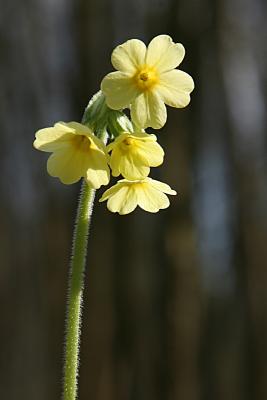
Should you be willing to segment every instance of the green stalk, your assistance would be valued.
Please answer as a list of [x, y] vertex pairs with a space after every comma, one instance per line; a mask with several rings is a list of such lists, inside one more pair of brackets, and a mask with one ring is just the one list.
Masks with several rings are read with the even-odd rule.
[[[80, 337], [81, 331], [83, 293], [84, 285], [84, 274], [86, 261], [88, 237], [90, 228], [95, 194], [95, 189], [93, 189], [84, 181], [82, 185], [80, 198], [79, 201], [73, 238], [73, 245], [69, 279], [69, 285], [68, 302], [66, 322], [66, 333], [63, 390], [63, 400], [73, 400], [77, 399], [78, 387], [79, 354]], [[105, 143], [107, 139], [107, 130], [106, 132], [108, 110], [105, 104], [104, 98], [101, 92], [98, 92], [90, 101], [85, 111], [83, 118], [82, 123], [92, 129], [99, 138]]]
[[81, 324], [83, 294], [84, 282], [84, 273], [86, 260], [88, 236], [93, 208], [95, 193], [95, 189], [90, 188], [86, 182], [83, 182], [81, 192], [78, 208], [73, 239], [73, 246], [71, 266], [69, 281], [69, 289], [68, 308], [66, 326], [65, 364], [64, 367], [64, 385], [63, 400], [75, 400], [77, 397], [77, 382], [79, 363], [79, 348]]

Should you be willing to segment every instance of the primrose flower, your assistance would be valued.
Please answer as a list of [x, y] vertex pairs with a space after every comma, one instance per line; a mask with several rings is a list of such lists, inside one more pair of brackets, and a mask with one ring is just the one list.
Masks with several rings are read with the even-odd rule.
[[150, 167], [155, 167], [161, 165], [163, 161], [164, 153], [163, 149], [156, 141], [157, 139], [155, 135], [145, 133], [140, 131], [133, 133], [125, 132], [121, 134], [111, 143], [107, 147], [107, 152], [111, 151], [111, 156], [109, 161], [113, 176], [119, 176], [120, 174], [125, 178], [132, 180], [141, 179], [147, 177], [150, 171]]
[[107, 200], [107, 208], [112, 212], [118, 212], [121, 216], [133, 212], [138, 205], [144, 210], [152, 213], [156, 213], [161, 209], [165, 209], [170, 205], [169, 200], [165, 193], [172, 195], [178, 194], [166, 184], [148, 177], [144, 179], [132, 181], [124, 179], [119, 181], [113, 186], [106, 191], [104, 193], [99, 201], [101, 202]]
[[111, 61], [114, 67], [118, 71], [110, 73], [104, 78], [101, 84], [101, 89], [105, 95], [107, 105], [112, 109], [119, 110], [130, 106], [132, 120], [141, 128], [151, 127], [157, 129], [161, 128], [165, 124], [167, 117], [165, 103], [170, 106], [180, 108], [187, 106], [190, 101], [190, 94], [194, 88], [194, 82], [190, 75], [180, 70], [175, 69], [182, 61], [185, 54], [185, 50], [182, 44], [173, 42], [170, 36], [166, 35], [159, 35], [152, 40], [147, 49], [143, 42], [137, 39], [129, 40], [115, 48], [111, 57]]
[[36, 149], [47, 152], [53, 153], [49, 158], [47, 162], [47, 170], [50, 175], [54, 177], [58, 177], [63, 184], [71, 184], [79, 181], [81, 177], [84, 177], [87, 183], [97, 190], [102, 185], [108, 185], [110, 175], [107, 160], [108, 156], [106, 151], [106, 147], [100, 139], [93, 135], [90, 129], [80, 123], [74, 122], [65, 123], [59, 122], [52, 127], [39, 130], [36, 134], [36, 138], [33, 144]]

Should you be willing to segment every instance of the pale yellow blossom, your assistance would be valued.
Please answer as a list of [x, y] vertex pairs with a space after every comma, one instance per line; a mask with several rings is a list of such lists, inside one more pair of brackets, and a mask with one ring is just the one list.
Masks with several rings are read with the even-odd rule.
[[150, 171], [150, 167], [155, 167], [161, 165], [163, 161], [164, 152], [161, 146], [157, 143], [157, 139], [155, 135], [149, 134], [140, 131], [135, 133], [125, 132], [120, 135], [111, 143], [107, 147], [107, 151], [111, 151], [110, 164], [113, 176], [119, 176], [120, 174], [125, 178], [131, 180], [141, 179], [147, 177]]
[[148, 177], [144, 179], [132, 181], [124, 179], [119, 181], [113, 186], [106, 191], [105, 191], [100, 200], [100, 202], [107, 200], [107, 208], [112, 212], [117, 212], [121, 215], [127, 214], [135, 210], [137, 206], [141, 207], [144, 210], [152, 213], [156, 213], [161, 209], [165, 209], [170, 205], [169, 200], [166, 194], [172, 195], [176, 195], [175, 191], [171, 189], [169, 185]]
[[174, 107], [179, 108], [187, 106], [190, 101], [190, 94], [194, 87], [194, 82], [190, 75], [180, 70], [175, 69], [182, 61], [185, 54], [185, 50], [182, 44], [173, 42], [170, 36], [166, 35], [159, 35], [152, 40], [147, 49], [143, 42], [137, 39], [131, 39], [120, 45], [115, 48], [112, 54], [111, 60], [114, 67], [117, 71], [108, 74], [102, 81], [101, 88], [106, 97], [107, 105], [112, 109], [119, 110], [130, 106], [132, 119], [140, 128], [152, 127], [159, 130], [166, 122], [167, 116], [165, 104]]
[[105, 146], [100, 139], [93, 135], [90, 129], [80, 123], [74, 122], [65, 123], [59, 122], [52, 127], [41, 129], [36, 134], [36, 138], [33, 145], [37, 150], [54, 153], [49, 158], [47, 162], [47, 170], [50, 175], [54, 177], [58, 177], [63, 184], [71, 184], [79, 181], [82, 176], [86, 181], [91, 187], [97, 189], [102, 185], [108, 185], [110, 175], [107, 161], [108, 157]]

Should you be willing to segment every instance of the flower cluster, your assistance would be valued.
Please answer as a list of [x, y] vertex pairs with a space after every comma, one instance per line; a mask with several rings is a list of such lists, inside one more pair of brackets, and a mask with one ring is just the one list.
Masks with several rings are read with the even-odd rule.
[[[169, 200], [166, 194], [173, 195], [177, 193], [166, 184], [149, 178], [150, 168], [159, 166], [163, 163], [164, 151], [158, 143], [156, 135], [147, 133], [145, 129], [149, 127], [156, 129], [163, 127], [167, 118], [166, 105], [179, 108], [184, 107], [190, 102], [190, 94], [194, 87], [193, 79], [186, 73], [175, 68], [182, 62], [185, 52], [184, 47], [180, 44], [174, 43], [168, 35], [161, 35], [154, 38], [147, 47], [142, 41], [135, 39], [129, 40], [115, 48], [111, 57], [112, 64], [117, 71], [110, 73], [102, 79], [100, 96], [105, 100], [100, 108], [98, 98], [92, 99], [85, 112], [83, 124], [72, 122], [68, 123], [60, 122], [49, 128], [42, 129], [37, 132], [34, 147], [40, 150], [53, 153], [48, 159], [47, 166], [48, 173], [52, 176], [57, 177], [65, 184], [72, 184], [82, 178], [94, 189], [109, 183], [110, 175], [110, 169], [114, 177], [120, 176], [124, 177], [103, 194], [100, 201], [107, 201], [107, 206], [110, 211], [117, 212], [122, 215], [130, 213], [138, 206], [149, 212], [156, 212], [169, 206]], [[99, 132], [106, 132], [110, 142], [106, 147]], [[125, 107], [130, 109], [131, 122], [122, 111]]]

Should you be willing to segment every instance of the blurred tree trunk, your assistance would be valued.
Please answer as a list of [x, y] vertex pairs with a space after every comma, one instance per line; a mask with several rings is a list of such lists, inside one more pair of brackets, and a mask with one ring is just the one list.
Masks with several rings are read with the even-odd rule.
[[[232, 2], [227, 1], [222, 3], [221, 8], [222, 13], [221, 22], [222, 63], [225, 81], [225, 87], [229, 111], [229, 123], [232, 133], [233, 156], [236, 173], [234, 177], [237, 190], [237, 201], [239, 212], [239, 247], [237, 248], [239, 261], [239, 275], [244, 281], [244, 287], [247, 304], [247, 324], [246, 373], [250, 378], [246, 384], [247, 398], [260, 399], [267, 397], [267, 347], [266, 343], [267, 331], [267, 293], [266, 289], [267, 275], [266, 265], [267, 253], [266, 239], [267, 235], [267, 217], [266, 213], [267, 195], [266, 140], [266, 116], [264, 94], [261, 83], [261, 66], [258, 61], [262, 61], [262, 54], [265, 44], [258, 39], [267, 32], [262, 31], [264, 6], [262, 2], [247, 0], [243, 2], [236, 0]], [[233, 8], [240, 11], [233, 14]]]

